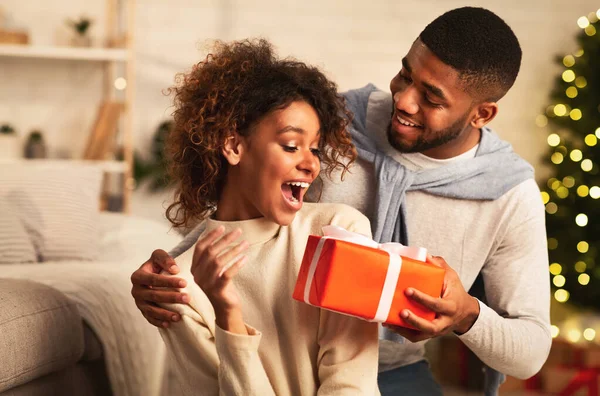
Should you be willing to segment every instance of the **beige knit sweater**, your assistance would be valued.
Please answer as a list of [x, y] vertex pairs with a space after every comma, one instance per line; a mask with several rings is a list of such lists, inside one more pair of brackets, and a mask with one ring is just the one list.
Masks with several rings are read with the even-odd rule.
[[207, 232], [223, 224], [228, 231], [240, 226], [250, 246], [247, 253], [249, 260], [233, 280], [241, 298], [243, 315], [250, 335], [236, 335], [216, 327], [214, 310], [204, 293], [194, 282], [189, 270], [192, 261], [193, 247], [175, 260], [182, 270], [180, 275], [189, 282], [185, 291], [191, 296], [191, 303], [164, 305], [182, 314], [182, 321], [175, 323], [168, 329], [160, 329], [172, 362], [180, 378], [183, 395], [367, 395], [378, 394], [377, 385], [378, 337], [376, 324], [316, 308], [293, 300], [292, 295], [304, 250], [309, 234], [322, 235], [321, 226], [334, 224], [355, 232], [370, 235], [370, 226], [367, 218], [351, 207], [338, 204], [305, 204], [290, 226], [283, 227], [263, 219], [233, 222], [207, 221]]

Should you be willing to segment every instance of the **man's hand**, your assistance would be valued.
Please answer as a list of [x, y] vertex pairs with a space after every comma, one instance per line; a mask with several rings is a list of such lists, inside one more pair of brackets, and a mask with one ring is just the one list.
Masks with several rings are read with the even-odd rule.
[[180, 316], [176, 313], [159, 307], [157, 303], [185, 303], [189, 302], [189, 298], [186, 294], [175, 291], [157, 290], [154, 288], [182, 288], [186, 286], [187, 282], [183, 279], [159, 274], [162, 270], [168, 271], [172, 274], [177, 274], [179, 269], [172, 257], [162, 250], [155, 250], [148, 261], [141, 265], [141, 267], [132, 274], [131, 279], [133, 286], [131, 292], [137, 306], [148, 322], [158, 327], [168, 327], [170, 322], [180, 320]]
[[477, 300], [466, 292], [456, 272], [448, 265], [444, 259], [438, 256], [427, 256], [427, 262], [442, 267], [446, 269], [442, 294], [441, 298], [435, 298], [409, 287], [404, 294], [409, 298], [437, 313], [433, 321], [422, 319], [407, 309], [400, 312], [400, 317], [407, 323], [413, 326], [418, 330], [409, 329], [397, 326], [383, 325], [411, 341], [416, 342], [440, 336], [452, 331], [461, 334], [465, 333], [473, 326], [479, 315], [479, 304]]

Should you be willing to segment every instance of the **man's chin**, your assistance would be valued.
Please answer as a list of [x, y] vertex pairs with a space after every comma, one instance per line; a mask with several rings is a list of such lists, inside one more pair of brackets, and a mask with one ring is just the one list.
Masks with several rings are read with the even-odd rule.
[[418, 152], [418, 142], [414, 141], [408, 141], [397, 136], [393, 134], [391, 130], [388, 130], [388, 142], [393, 148], [399, 152], [404, 153], [411, 153]]

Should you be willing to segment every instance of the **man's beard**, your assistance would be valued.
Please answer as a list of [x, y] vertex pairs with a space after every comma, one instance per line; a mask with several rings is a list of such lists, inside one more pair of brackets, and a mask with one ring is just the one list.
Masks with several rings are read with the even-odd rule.
[[466, 121], [470, 112], [466, 112], [463, 116], [446, 129], [435, 131], [424, 129], [414, 142], [410, 143], [400, 140], [395, 131], [392, 130], [392, 122], [388, 123], [387, 133], [388, 141], [393, 148], [400, 152], [407, 153], [412, 153], [421, 152], [436, 148], [457, 138], [462, 133], [466, 126]]

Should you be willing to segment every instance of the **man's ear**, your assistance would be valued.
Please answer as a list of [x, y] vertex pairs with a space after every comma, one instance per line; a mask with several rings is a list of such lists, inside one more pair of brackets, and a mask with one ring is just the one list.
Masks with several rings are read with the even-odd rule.
[[222, 153], [230, 165], [235, 166], [240, 162], [244, 149], [242, 138], [238, 133], [234, 132], [227, 138], [221, 150]]
[[479, 129], [486, 125], [494, 119], [498, 112], [498, 106], [496, 102], [483, 102], [476, 107], [476, 111], [473, 118], [471, 122], [472, 127]]

